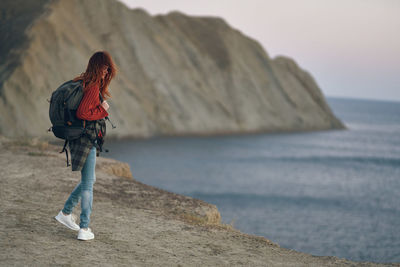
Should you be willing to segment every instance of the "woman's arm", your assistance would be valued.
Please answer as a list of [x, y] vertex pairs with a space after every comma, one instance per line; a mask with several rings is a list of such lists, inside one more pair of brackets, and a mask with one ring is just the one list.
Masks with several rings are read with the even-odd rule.
[[76, 116], [80, 119], [92, 121], [93, 120], [97, 120], [105, 117], [109, 115], [108, 114], [107, 112], [101, 104], [100, 102], [99, 95], [99, 87], [96, 85], [90, 87], [86, 90], [78, 108], [76, 114]]

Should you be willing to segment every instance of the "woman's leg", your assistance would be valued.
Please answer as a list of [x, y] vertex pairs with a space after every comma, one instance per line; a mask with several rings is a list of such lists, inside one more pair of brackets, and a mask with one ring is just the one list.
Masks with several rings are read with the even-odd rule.
[[81, 207], [80, 224], [80, 228], [87, 228], [90, 222], [90, 216], [92, 209], [93, 189], [93, 185], [96, 179], [95, 173], [96, 155], [96, 148], [97, 147], [93, 146], [89, 153], [89, 154], [83, 167], [81, 173], [82, 176], [80, 185], [81, 197]]
[[65, 203], [64, 207], [62, 210], [63, 213], [67, 215], [71, 213], [72, 213], [73, 208], [78, 204], [81, 198], [81, 183], [79, 183], [74, 189]]

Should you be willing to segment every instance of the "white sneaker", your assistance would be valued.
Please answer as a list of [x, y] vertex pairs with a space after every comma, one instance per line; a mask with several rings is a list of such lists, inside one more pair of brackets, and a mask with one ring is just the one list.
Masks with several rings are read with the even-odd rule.
[[94, 239], [94, 235], [91, 229], [89, 227], [88, 230], [83, 230], [85, 229], [81, 228], [78, 233], [77, 239], [82, 240], [89, 240]]
[[59, 222], [71, 229], [77, 231], [80, 229], [79, 224], [78, 226], [75, 222], [75, 218], [72, 213], [68, 215], [64, 215], [61, 210], [56, 217], [55, 215], [55, 219]]

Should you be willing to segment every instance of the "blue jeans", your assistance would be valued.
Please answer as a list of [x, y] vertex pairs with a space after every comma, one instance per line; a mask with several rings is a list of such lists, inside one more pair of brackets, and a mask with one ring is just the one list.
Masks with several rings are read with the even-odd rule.
[[62, 211], [66, 214], [70, 214], [75, 206], [81, 201], [80, 228], [87, 228], [89, 224], [90, 220], [90, 215], [92, 210], [93, 190], [93, 185], [96, 180], [95, 170], [96, 160], [96, 148], [97, 147], [93, 146], [89, 153], [84, 165], [81, 171], [81, 181], [74, 189], [67, 200]]

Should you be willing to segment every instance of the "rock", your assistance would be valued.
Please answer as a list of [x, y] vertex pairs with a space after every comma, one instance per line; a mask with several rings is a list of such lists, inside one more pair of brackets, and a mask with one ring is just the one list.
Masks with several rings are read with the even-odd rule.
[[117, 0], [60, 0], [56, 1], [48, 0], [28, 1], [2, 0], [0, 6], [3, 14], [0, 18], [2, 40], [0, 50], [0, 112], [0, 134], [8, 136], [34, 136], [42, 138], [54, 138], [46, 130], [51, 126], [48, 115], [48, 101], [52, 91], [65, 81], [75, 77], [85, 70], [89, 58], [95, 51], [106, 50], [110, 52], [119, 67], [119, 73], [111, 85], [110, 116], [118, 128], [107, 132], [110, 137], [147, 137], [159, 135], [198, 135], [334, 129], [340, 129], [345, 127], [332, 113], [315, 81], [309, 73], [301, 68], [290, 58], [281, 56], [272, 59], [258, 42], [228, 25], [222, 18], [189, 16], [176, 11], [163, 15], [152, 16], [142, 9], [129, 9]]
[[221, 216], [216, 206], [214, 205], [211, 206], [214, 207], [210, 209], [209, 207], [205, 208], [205, 206], [200, 206], [193, 210], [197, 214], [199, 214], [199, 216], [205, 218], [206, 222], [212, 224], [220, 224], [221, 222]]
[[132, 174], [130, 170], [129, 164], [110, 159], [99, 158], [96, 168], [97, 168], [105, 172], [116, 176], [123, 177], [131, 179], [133, 179]]

